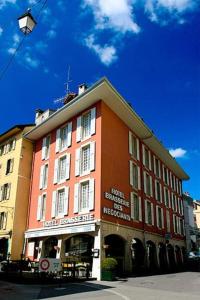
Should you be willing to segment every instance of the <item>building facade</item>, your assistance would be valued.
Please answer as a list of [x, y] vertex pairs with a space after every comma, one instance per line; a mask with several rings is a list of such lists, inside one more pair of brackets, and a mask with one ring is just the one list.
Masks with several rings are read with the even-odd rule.
[[196, 247], [200, 252], [200, 201], [194, 200], [193, 202], [193, 206], [194, 222], [196, 224], [194, 224], [196, 231], [195, 229], [196, 235]]
[[23, 134], [29, 131], [33, 128], [33, 125], [17, 125], [0, 135], [0, 260], [6, 259], [9, 257], [12, 259], [20, 259], [22, 252], [23, 254], [24, 238], [24, 233], [26, 226], [30, 182], [33, 147], [33, 143], [23, 138]]
[[118, 93], [105, 77], [90, 88], [82, 92], [26, 134], [27, 138], [35, 142], [35, 147], [29, 211], [28, 226], [25, 234], [26, 242], [26, 255], [31, 259], [37, 260], [42, 257], [57, 257], [67, 264], [71, 262], [88, 264], [93, 277], [101, 279], [101, 262], [106, 257], [116, 257], [121, 272], [130, 272], [145, 267], [151, 270], [156, 268], [165, 269], [182, 263], [185, 246], [185, 241], [182, 192], [182, 180], [188, 179], [187, 175], [158, 140], [149, 128]]

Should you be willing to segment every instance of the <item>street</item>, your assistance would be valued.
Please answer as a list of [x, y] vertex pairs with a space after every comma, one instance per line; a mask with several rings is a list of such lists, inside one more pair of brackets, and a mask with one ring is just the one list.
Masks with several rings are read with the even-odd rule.
[[158, 300], [179, 299], [183, 300], [190, 299], [200, 299], [200, 273], [196, 272], [184, 272], [182, 273], [178, 273], [145, 277], [129, 278], [112, 282], [100, 281], [102, 282], [93, 281], [89, 281], [78, 283], [72, 283], [57, 285], [19, 285], [0, 281], [0, 299], [12, 300], [43, 299], [59, 300], [70, 299], [108, 299], [112, 300], [125, 299], [123, 300], [136, 299], [138, 300], [143, 299]]

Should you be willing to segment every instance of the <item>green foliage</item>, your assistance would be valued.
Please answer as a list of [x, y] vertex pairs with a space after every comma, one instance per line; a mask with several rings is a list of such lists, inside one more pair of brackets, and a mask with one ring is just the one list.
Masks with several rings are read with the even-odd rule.
[[105, 270], [114, 270], [116, 269], [118, 264], [116, 259], [114, 258], [108, 257], [110, 258], [105, 258], [102, 263], [102, 269]]

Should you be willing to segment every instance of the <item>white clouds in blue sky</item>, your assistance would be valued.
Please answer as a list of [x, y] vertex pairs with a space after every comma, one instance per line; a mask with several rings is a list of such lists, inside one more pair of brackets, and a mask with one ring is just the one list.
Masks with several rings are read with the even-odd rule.
[[0, 25], [0, 37], [3, 33], [3, 29]]
[[0, 9], [4, 8], [7, 4], [15, 4], [17, 0], [0, 0]]
[[170, 153], [172, 157], [177, 158], [184, 158], [187, 152], [187, 151], [181, 148], [178, 148], [174, 149], [169, 149], [169, 153]]

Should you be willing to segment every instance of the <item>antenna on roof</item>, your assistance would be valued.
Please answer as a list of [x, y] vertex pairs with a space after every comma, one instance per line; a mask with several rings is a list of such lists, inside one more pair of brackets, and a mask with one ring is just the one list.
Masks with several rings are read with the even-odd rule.
[[73, 98], [72, 95], [75, 96], [77, 95], [75, 93], [71, 93], [70, 90], [70, 84], [72, 81], [70, 78], [70, 66], [68, 66], [67, 77], [67, 81], [64, 85], [65, 87], [66, 94], [63, 96], [54, 100], [54, 103], [60, 103], [65, 104], [71, 100]]

